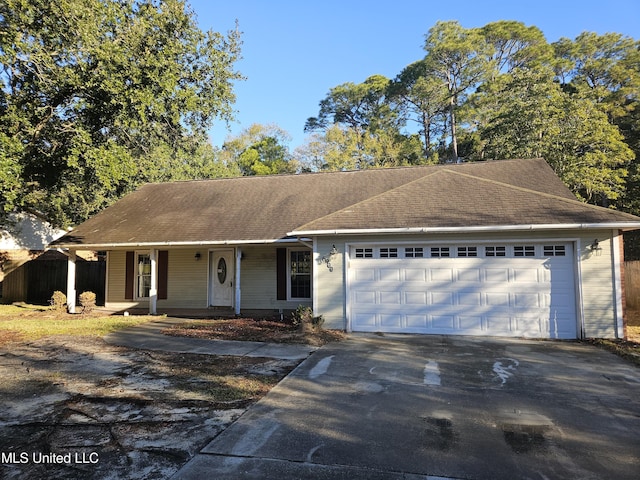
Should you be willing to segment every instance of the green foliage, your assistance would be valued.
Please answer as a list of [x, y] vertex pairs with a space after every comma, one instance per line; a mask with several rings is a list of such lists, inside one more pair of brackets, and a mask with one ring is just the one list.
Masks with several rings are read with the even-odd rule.
[[[195, 17], [182, 0], [155, 1], [151, 0], [63, 0], [55, 2], [8, 0], [0, 4], [0, 117], [0, 203], [5, 211], [19, 209], [40, 211], [58, 226], [79, 222], [134, 188], [141, 182], [189, 175], [192, 160], [206, 143], [206, 133], [215, 118], [232, 119], [233, 81], [242, 78], [233, 68], [241, 49], [237, 30], [225, 34], [200, 31]], [[156, 157], [169, 164], [156, 176]]]
[[227, 165], [234, 165], [242, 175], [265, 175], [287, 173], [297, 173], [300, 168], [299, 163], [293, 159], [285, 143], [290, 139], [289, 135], [283, 130], [274, 125], [268, 125], [254, 124], [235, 137], [230, 138], [225, 141], [221, 155]]

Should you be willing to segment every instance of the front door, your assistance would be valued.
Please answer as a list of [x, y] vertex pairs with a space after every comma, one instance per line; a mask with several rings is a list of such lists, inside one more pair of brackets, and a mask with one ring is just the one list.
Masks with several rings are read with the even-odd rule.
[[211, 252], [210, 257], [209, 273], [210, 281], [210, 306], [233, 306], [234, 292], [234, 276], [233, 249], [224, 249]]

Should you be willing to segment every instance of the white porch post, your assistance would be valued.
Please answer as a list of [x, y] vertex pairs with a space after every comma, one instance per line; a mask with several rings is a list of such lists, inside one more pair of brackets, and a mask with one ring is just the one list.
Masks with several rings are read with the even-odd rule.
[[67, 308], [69, 313], [74, 314], [76, 309], [76, 251], [69, 251], [67, 255], [68, 257], [67, 285]]
[[149, 300], [149, 315], [156, 315], [157, 311], [157, 298], [158, 294], [157, 287], [157, 249], [150, 249], [150, 258], [151, 268]]
[[241, 291], [240, 284], [241, 266], [242, 252], [240, 248], [236, 248], [235, 269], [235, 294], [234, 311], [236, 315], [240, 315], [241, 303]]

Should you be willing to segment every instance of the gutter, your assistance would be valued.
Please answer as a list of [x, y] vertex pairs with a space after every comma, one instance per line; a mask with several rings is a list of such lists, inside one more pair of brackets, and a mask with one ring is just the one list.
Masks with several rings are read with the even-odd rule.
[[117, 242], [89, 244], [81, 243], [58, 243], [49, 247], [49, 249], [58, 249], [96, 250], [118, 248], [143, 248], [166, 247], [193, 247], [216, 246], [262, 244], [295, 243], [302, 243], [311, 241], [311, 239], [299, 238], [282, 238], [280, 239], [239, 240], [209, 241], [181, 241], [177, 242], [173, 241], [163, 242], [137, 242], [115, 243]]
[[486, 232], [529, 231], [543, 230], [608, 229], [633, 230], [640, 229], [640, 222], [618, 222], [616, 223], [587, 223], [565, 224], [534, 224], [512, 225], [484, 226], [460, 227], [417, 227], [395, 228], [352, 229], [305, 230], [288, 232], [287, 235], [296, 236], [352, 235], [381, 234], [408, 234], [463, 233]]

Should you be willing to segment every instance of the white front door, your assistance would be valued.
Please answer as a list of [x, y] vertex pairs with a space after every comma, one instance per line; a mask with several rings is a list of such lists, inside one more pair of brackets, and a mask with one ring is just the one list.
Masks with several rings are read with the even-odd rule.
[[210, 257], [209, 273], [210, 281], [210, 306], [233, 306], [234, 292], [234, 253], [233, 249], [224, 249], [211, 252]]

